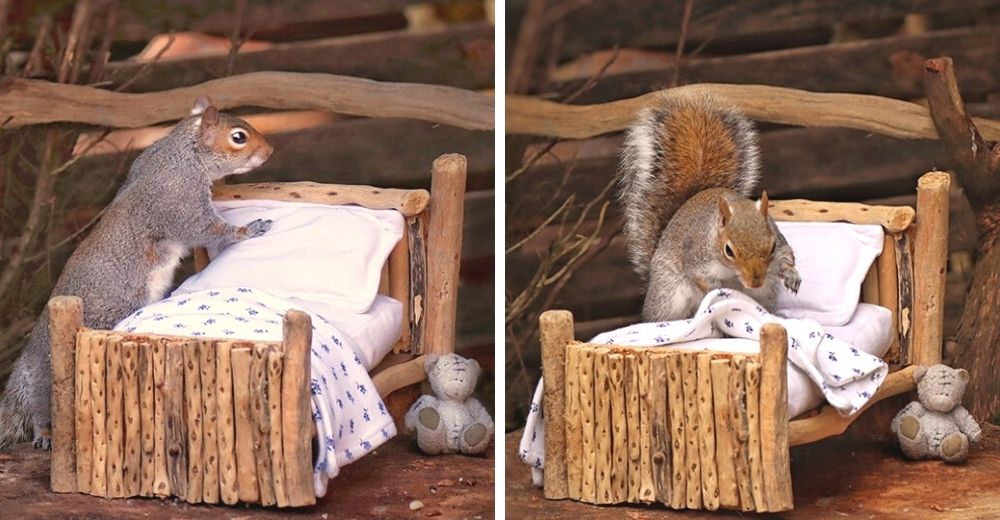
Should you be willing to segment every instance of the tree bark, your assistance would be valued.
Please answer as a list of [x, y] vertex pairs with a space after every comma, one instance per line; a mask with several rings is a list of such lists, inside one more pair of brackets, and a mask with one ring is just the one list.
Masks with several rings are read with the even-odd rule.
[[979, 420], [992, 419], [1000, 409], [1000, 378], [995, 377], [1000, 370], [1000, 349], [996, 348], [1000, 339], [1000, 321], [995, 317], [1000, 309], [1000, 253], [995, 246], [997, 237], [1000, 233], [1000, 154], [995, 143], [987, 143], [967, 113], [958, 88], [951, 58], [943, 57], [925, 61], [924, 84], [932, 119], [951, 160], [954, 169], [976, 214], [979, 237], [979, 253], [956, 338], [961, 348], [954, 361], [957, 366], [968, 370], [971, 376], [965, 399], [971, 413]]

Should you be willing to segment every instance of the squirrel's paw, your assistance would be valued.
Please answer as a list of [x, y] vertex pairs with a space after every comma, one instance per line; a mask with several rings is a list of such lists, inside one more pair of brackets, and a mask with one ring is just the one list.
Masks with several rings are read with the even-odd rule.
[[261, 235], [267, 232], [271, 227], [273, 223], [272, 220], [257, 219], [247, 224], [244, 228], [246, 234], [246, 238], [253, 238]]
[[782, 279], [786, 288], [794, 294], [798, 294], [797, 293], [801, 284], [801, 277], [794, 265], [786, 265], [781, 268], [779, 275], [781, 279]]
[[43, 435], [36, 435], [33, 441], [33, 447], [36, 449], [40, 449], [46, 451], [51, 451], [51, 436], [42, 434]]

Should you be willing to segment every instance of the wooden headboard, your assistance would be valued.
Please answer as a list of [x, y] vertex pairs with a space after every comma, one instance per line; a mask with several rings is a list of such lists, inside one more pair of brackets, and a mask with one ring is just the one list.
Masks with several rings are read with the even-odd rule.
[[876, 304], [889, 309], [893, 313], [894, 341], [884, 358], [890, 363], [902, 365], [930, 365], [940, 362], [943, 324], [945, 272], [947, 256], [949, 190], [950, 178], [945, 172], [931, 172], [922, 176], [918, 182], [916, 210], [907, 206], [877, 206], [854, 203], [817, 202], [805, 200], [771, 201], [768, 213], [777, 221], [843, 222], [855, 224], [872, 224], [882, 226], [885, 236], [882, 253], [873, 264], [862, 285], [861, 302]]
[[[212, 187], [215, 201], [260, 199], [333, 205], [355, 205], [371, 209], [389, 209], [399, 211], [405, 218], [404, 236], [392, 251], [382, 270], [379, 292], [400, 301], [403, 306], [402, 334], [393, 351], [417, 354], [453, 351], [459, 262], [461, 253], [461, 238], [466, 169], [465, 156], [454, 154], [440, 156], [433, 164], [431, 192], [421, 189], [396, 189], [357, 185], [326, 184], [313, 182], [279, 182], [219, 185]], [[195, 271], [201, 271], [208, 263], [208, 257], [203, 247], [194, 250]], [[429, 300], [430, 293], [437, 297]]]

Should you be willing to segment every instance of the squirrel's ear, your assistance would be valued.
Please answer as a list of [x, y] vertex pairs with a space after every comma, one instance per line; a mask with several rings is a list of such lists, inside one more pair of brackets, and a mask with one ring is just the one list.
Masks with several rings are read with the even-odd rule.
[[723, 197], [719, 197], [719, 210], [721, 218], [721, 226], [726, 226], [732, 215], [732, 209], [728, 201]]
[[206, 96], [200, 96], [196, 100], [194, 105], [191, 110], [191, 115], [199, 115], [205, 112], [205, 110], [213, 105], [211, 99]]
[[763, 191], [760, 200], [757, 201], [756, 205], [759, 212], [766, 218], [768, 214], [769, 200], [766, 191]]

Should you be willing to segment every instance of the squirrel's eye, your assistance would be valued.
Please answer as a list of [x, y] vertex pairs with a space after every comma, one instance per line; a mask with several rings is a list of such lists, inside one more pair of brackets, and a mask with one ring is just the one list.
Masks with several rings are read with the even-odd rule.
[[724, 247], [724, 252], [727, 258], [732, 259], [734, 258], [734, 253], [732, 248], [730, 244], [726, 243]]
[[230, 138], [234, 145], [242, 145], [246, 144], [247, 140], [247, 134], [242, 130], [235, 130], [230, 134]]

